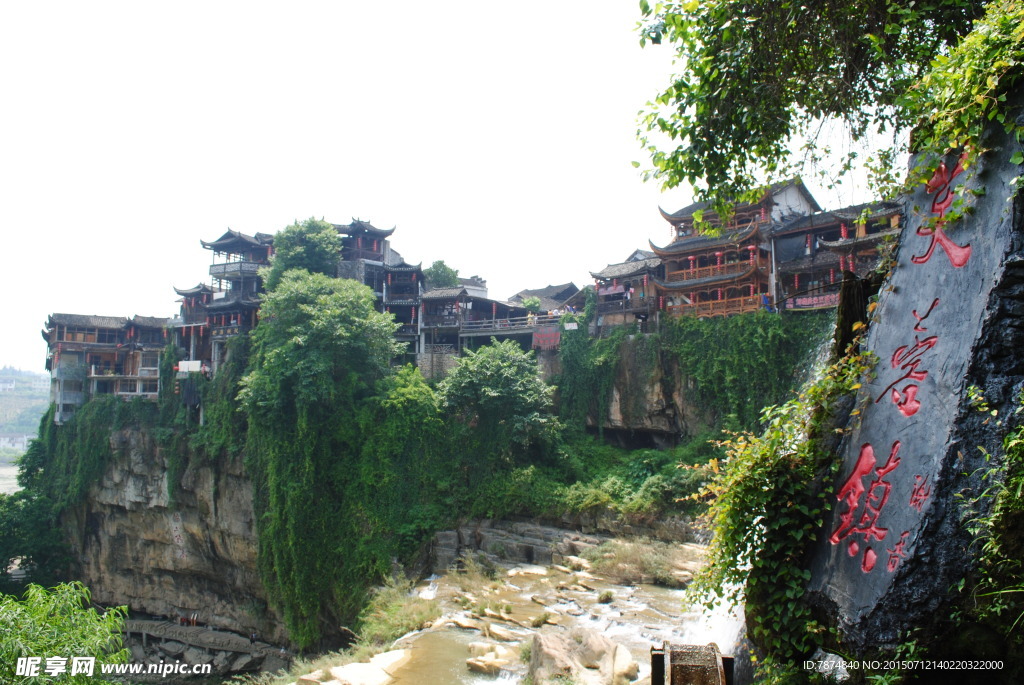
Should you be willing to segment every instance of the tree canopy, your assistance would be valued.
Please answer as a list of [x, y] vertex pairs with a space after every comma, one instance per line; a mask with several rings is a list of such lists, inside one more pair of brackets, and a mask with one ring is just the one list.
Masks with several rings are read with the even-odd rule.
[[342, 242], [337, 230], [331, 223], [311, 218], [301, 222], [295, 222], [274, 235], [274, 255], [270, 269], [264, 273], [265, 286], [269, 289], [275, 288], [280, 281], [284, 273], [292, 269], [303, 269], [310, 272], [332, 276], [336, 275], [336, 266], [341, 254]]
[[[668, 188], [689, 182], [700, 199], [713, 200], [715, 209], [724, 214], [732, 200], [750, 198], [748, 191], [762, 183], [792, 176], [796, 155], [790, 147], [798, 135], [813, 139], [815, 131], [825, 120], [841, 120], [855, 141], [874, 131], [897, 137], [916, 125], [915, 146], [933, 148], [939, 153], [968, 141], [972, 132], [961, 127], [934, 127], [944, 111], [974, 119], [989, 117], [1019, 71], [1022, 8], [1016, 0], [939, 0], [923, 3], [906, 0], [827, 0], [811, 2], [764, 0], [680, 1], [652, 4], [641, 0], [641, 43], [672, 43], [680, 71], [642, 114], [639, 134], [654, 164], [648, 173]], [[883, 166], [891, 162], [901, 143], [895, 142], [874, 160]]]
[[458, 270], [451, 268], [443, 260], [436, 260], [431, 266], [424, 270], [424, 276], [428, 284], [432, 288], [442, 288], [455, 287], [459, 285]]
[[[40, 685], [58, 680], [62, 683], [81, 684], [94, 683], [100, 678], [100, 664], [125, 663], [130, 652], [122, 647], [123, 622], [127, 614], [126, 607], [109, 609], [102, 613], [89, 606], [90, 593], [81, 583], [61, 584], [48, 590], [38, 585], [29, 585], [22, 600], [12, 596], [0, 594], [0, 682]], [[36, 675], [25, 677], [15, 675], [18, 658], [41, 658]], [[93, 673], [76, 672], [75, 657], [93, 657]], [[67, 660], [53, 665], [65, 669], [58, 677], [47, 674], [47, 657], [59, 657]]]

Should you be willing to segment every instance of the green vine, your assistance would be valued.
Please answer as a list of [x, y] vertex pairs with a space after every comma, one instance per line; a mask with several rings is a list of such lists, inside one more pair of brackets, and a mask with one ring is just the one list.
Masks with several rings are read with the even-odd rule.
[[[764, 432], [759, 436], [738, 433], [724, 443], [728, 458], [704, 494], [711, 499], [708, 517], [713, 531], [707, 566], [694, 582], [689, 595], [710, 605], [723, 601], [736, 602], [745, 599], [749, 636], [768, 656], [769, 670], [784, 670], [807, 656], [818, 643], [822, 627], [812, 620], [809, 609], [801, 600], [810, 572], [801, 564], [809, 545], [814, 541], [828, 509], [829, 488], [840, 464], [824, 446], [836, 401], [859, 386], [859, 380], [873, 362], [870, 356], [862, 354], [850, 356], [829, 368], [820, 379], [808, 385], [796, 399], [763, 411]], [[796, 675], [787, 671], [779, 682]]]

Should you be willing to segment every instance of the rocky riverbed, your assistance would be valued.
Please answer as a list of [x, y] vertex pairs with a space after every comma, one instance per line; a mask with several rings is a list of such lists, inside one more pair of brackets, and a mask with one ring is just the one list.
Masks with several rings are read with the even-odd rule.
[[[439, 602], [444, 615], [425, 628], [397, 640], [393, 649], [367, 663], [325, 669], [299, 678], [298, 684], [329, 683], [333, 685], [474, 685], [493, 682], [526, 683], [558, 682], [560, 674], [579, 684], [648, 682], [650, 649], [665, 642], [701, 644], [715, 642], [729, 654], [743, 621], [739, 615], [725, 611], [712, 615], [689, 611], [683, 606], [683, 590], [644, 583], [629, 585], [613, 583], [588, 567], [589, 562], [569, 555], [562, 564], [540, 565], [518, 564], [491, 576], [476, 568], [434, 577], [417, 587], [416, 593]], [[680, 543], [673, 563], [682, 578], [696, 570], [702, 563], [703, 547]]]

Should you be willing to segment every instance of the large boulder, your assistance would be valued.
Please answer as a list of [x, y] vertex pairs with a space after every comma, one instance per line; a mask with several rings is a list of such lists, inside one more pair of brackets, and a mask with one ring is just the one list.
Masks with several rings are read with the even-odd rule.
[[637, 678], [638, 666], [626, 648], [593, 631], [577, 630], [569, 634], [540, 632], [534, 635], [529, 668], [530, 676], [535, 683], [546, 683], [560, 676], [585, 685], [623, 685]]

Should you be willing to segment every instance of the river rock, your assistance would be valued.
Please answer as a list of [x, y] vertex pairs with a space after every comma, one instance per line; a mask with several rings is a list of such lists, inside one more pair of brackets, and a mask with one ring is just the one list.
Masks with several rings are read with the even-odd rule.
[[499, 674], [502, 669], [510, 663], [508, 660], [496, 658], [492, 655], [486, 655], [479, 657], [473, 657], [466, 660], [468, 669], [473, 672], [491, 676], [495, 676]]
[[387, 685], [393, 678], [381, 667], [371, 663], [353, 663], [343, 666], [330, 668], [330, 673], [334, 680], [341, 685]]
[[185, 652], [186, 645], [178, 641], [170, 640], [158, 644], [158, 647], [161, 651], [170, 656], [177, 657], [181, 656]]
[[638, 667], [626, 648], [593, 631], [579, 630], [568, 636], [562, 634], [538, 633], [534, 635], [529, 668], [529, 673], [534, 682], [547, 682], [561, 676], [586, 685], [618, 685], [636, 679]]

